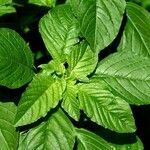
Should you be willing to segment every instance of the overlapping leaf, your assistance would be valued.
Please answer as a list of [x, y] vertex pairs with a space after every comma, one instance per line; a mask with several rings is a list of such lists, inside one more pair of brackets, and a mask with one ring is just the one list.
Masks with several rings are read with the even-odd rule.
[[119, 50], [124, 51], [126, 52], [131, 51], [135, 54], [137, 54], [150, 57], [150, 31], [150, 16], [149, 12], [148, 12], [143, 8], [133, 3], [128, 3], [127, 6], [127, 22], [123, 35], [121, 43], [118, 49]]
[[125, 53], [121, 52], [123, 53], [117, 53], [110, 56], [103, 61], [99, 63], [99, 65], [96, 71], [96, 75], [99, 76], [99, 80], [104, 80], [112, 89], [113, 94], [118, 95], [131, 104], [150, 104], [150, 66], [149, 59], [145, 57], [137, 55], [133, 55], [130, 53]]
[[126, 102], [122, 99], [113, 95], [109, 90], [107, 86], [104, 82], [102, 82], [95, 78], [88, 83], [80, 84], [79, 87], [79, 95], [80, 107], [90, 119], [98, 124], [104, 126], [102, 127], [108, 128], [111, 130], [121, 133], [130, 132], [134, 132], [136, 128], [134, 123], [134, 119], [132, 115], [132, 113], [130, 107], [127, 102]]
[[94, 55], [96, 54], [92, 52], [90, 48], [86, 42], [84, 42], [80, 44], [73, 47], [70, 54], [68, 55], [67, 60], [69, 67], [68, 69], [71, 77], [75, 77], [76, 79], [80, 80], [84, 79], [88, 75], [93, 72], [97, 64], [98, 59], [97, 56], [98, 55]]
[[15, 105], [12, 103], [1, 103], [0, 101], [0, 149], [3, 150], [9, 150], [16, 149], [17, 147], [18, 137], [18, 133], [17, 133], [15, 128], [14, 125], [14, 121], [16, 113], [17, 110]]
[[64, 57], [63, 58], [64, 53], [68, 53], [71, 46], [78, 42], [78, 31], [79, 33], [78, 27], [79, 29], [78, 24], [72, 13], [72, 11], [69, 5], [62, 5], [54, 8], [45, 16], [41, 19], [40, 26], [40, 32], [47, 48], [47, 49], [52, 56], [52, 57], [58, 61], [63, 61]]
[[80, 115], [79, 102], [77, 98], [77, 88], [75, 84], [74, 86], [74, 82], [70, 81], [68, 81], [67, 84], [66, 90], [63, 96], [63, 100], [62, 105], [63, 109], [73, 118], [77, 121], [79, 120]]
[[45, 116], [50, 109], [55, 107], [62, 98], [62, 93], [64, 92], [66, 84], [64, 80], [65, 79], [55, 79], [49, 75], [45, 74], [46, 73], [41, 73], [35, 77], [27, 89], [25, 93], [23, 93], [22, 97], [19, 104], [16, 119], [16, 126], [19, 126], [29, 124], [39, 119], [40, 117]]
[[32, 79], [34, 73], [33, 70], [33, 61], [32, 54], [28, 46], [24, 41], [15, 31], [11, 30], [12, 29], [1, 28], [0, 31], [0, 85], [6, 86], [10, 88], [16, 88], [20, 87], [28, 82]]
[[94, 51], [98, 52], [103, 49], [111, 43], [115, 38], [118, 33], [121, 23], [126, 4], [124, 0], [71, 0], [69, 1], [73, 9], [74, 13], [79, 21], [81, 27], [81, 31], [83, 35], [87, 40], [89, 42], [92, 49]]
[[49, 117], [49, 119], [37, 127], [32, 129], [26, 134], [25, 135], [22, 133], [20, 140], [19, 150], [27, 149], [31, 150], [35, 149], [48, 150], [72, 150], [74, 145], [75, 139], [74, 130], [72, 125], [68, 118], [65, 115], [60, 109], [58, 112], [56, 112]]
[[78, 142], [77, 150], [113, 150], [113, 147], [106, 141], [97, 135], [89, 131], [82, 129], [76, 129], [77, 138]]

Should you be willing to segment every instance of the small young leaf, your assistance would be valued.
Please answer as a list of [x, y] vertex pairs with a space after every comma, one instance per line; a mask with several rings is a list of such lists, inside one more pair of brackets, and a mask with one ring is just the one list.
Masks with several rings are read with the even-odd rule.
[[14, 126], [14, 121], [17, 110], [17, 108], [14, 104], [9, 102], [10, 103], [4, 103], [0, 102], [0, 149], [3, 150], [10, 150], [14, 149], [15, 150], [17, 147], [18, 137], [18, 133], [16, 132], [16, 128]]
[[64, 53], [68, 53], [70, 51], [70, 47], [78, 42], [78, 34], [79, 32], [78, 27], [79, 29], [78, 24], [72, 13], [72, 11], [69, 5], [62, 5], [54, 8], [46, 15], [41, 19], [40, 24], [40, 32], [47, 48], [47, 49], [54, 59], [55, 59], [60, 62], [64, 61]]
[[89, 131], [82, 129], [76, 129], [77, 140], [78, 140], [77, 150], [113, 150], [113, 148], [111, 144], [110, 144], [106, 141], [97, 135]]
[[58, 111], [51, 115], [48, 120], [44, 122], [37, 127], [32, 129], [27, 133], [25, 133], [25, 136], [22, 132], [19, 148], [18, 150], [22, 150], [26, 149], [33, 150], [37, 149], [42, 150], [72, 150], [75, 142], [75, 132], [72, 124], [70, 121], [61, 110], [58, 110]]
[[56, 61], [53, 60], [51, 61], [47, 64], [43, 64], [38, 67], [41, 68], [42, 68], [42, 72], [50, 75], [51, 74], [55, 72], [57, 73], [55, 74], [62, 75], [65, 73], [65, 68], [63, 63], [59, 63]]
[[39, 74], [38, 76], [37, 74], [27, 89], [25, 93], [23, 93], [22, 97], [19, 103], [17, 114], [15, 122], [16, 122], [16, 126], [19, 126], [29, 124], [36, 121], [37, 120], [42, 117], [45, 116], [50, 109], [56, 107], [60, 99], [61, 101], [62, 97], [62, 93], [64, 92], [66, 85], [64, 79], [55, 79], [49, 75], [45, 74]]
[[127, 22], [123, 35], [121, 43], [118, 49], [120, 51], [124, 51], [126, 52], [131, 51], [134, 53], [132, 54], [137, 54], [150, 57], [150, 20], [150, 16], [149, 12], [148, 12], [143, 8], [133, 3], [128, 3], [127, 6], [127, 18], [128, 18]]
[[136, 105], [143, 104], [150, 104], [150, 63], [149, 58], [148, 58], [130, 53], [118, 52], [108, 57], [99, 63], [99, 65], [96, 71], [96, 75], [98, 76], [100, 80], [104, 80], [112, 90], [113, 94], [123, 98], [125, 100], [129, 103], [132, 104], [138, 104]]
[[81, 31], [83, 35], [87, 40], [89, 42], [91, 47], [94, 52], [98, 52], [103, 49], [111, 43], [115, 38], [118, 33], [121, 23], [123, 16], [123, 15], [125, 8], [126, 5], [125, 0], [81, 0], [70, 0], [70, 3], [74, 12], [74, 13], [79, 21], [81, 27]]
[[68, 80], [67, 85], [65, 92], [63, 96], [63, 100], [62, 105], [63, 109], [73, 118], [77, 121], [79, 120], [80, 115], [79, 102], [77, 98], [77, 88], [74, 84], [74, 82], [69, 81]]
[[2, 28], [0, 30], [0, 85], [2, 85], [11, 88], [18, 88], [25, 84], [31, 80], [34, 74], [33, 69], [33, 61], [32, 54], [28, 46], [20, 36], [14, 31], [10, 29]]
[[144, 149], [143, 145], [141, 141], [137, 136], [137, 141], [135, 143], [127, 144], [120, 145], [116, 144], [113, 144], [114, 150], [144, 150]]
[[98, 60], [98, 58], [96, 54], [92, 52], [90, 48], [86, 42], [82, 42], [82, 43], [73, 47], [72, 46], [71, 53], [68, 55], [67, 60], [69, 67], [68, 69], [71, 77], [73, 77], [79, 80], [81, 80], [94, 71], [95, 68], [97, 64]]
[[88, 83], [79, 84], [79, 97], [80, 107], [84, 112], [90, 119], [98, 124], [104, 126], [102, 127], [108, 128], [111, 130], [121, 133], [126, 133], [135, 132], [136, 129], [133, 116], [132, 117], [132, 112], [127, 102], [126, 102], [122, 99], [118, 97], [115, 97], [109, 90], [107, 86], [104, 82], [102, 82], [97, 79], [93, 79]]

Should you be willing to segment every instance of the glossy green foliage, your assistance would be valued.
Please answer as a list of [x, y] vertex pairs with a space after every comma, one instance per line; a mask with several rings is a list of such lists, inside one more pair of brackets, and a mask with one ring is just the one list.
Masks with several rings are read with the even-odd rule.
[[87, 40], [90, 44], [91, 47], [94, 52], [99, 52], [111, 43], [115, 38], [118, 33], [121, 23], [125, 9], [126, 4], [124, 0], [77, 0], [70, 0], [70, 3], [73, 9], [74, 13], [78, 20], [81, 28], [81, 31], [83, 35]]
[[129, 103], [132, 104], [150, 104], [150, 96], [149, 98], [150, 92], [150, 86], [149, 88], [150, 82], [150, 71], [149, 58], [137, 55], [135, 55], [131, 53], [126, 53], [120, 52], [122, 53], [117, 53], [110, 56], [104, 60], [100, 62], [96, 71], [96, 76], [98, 76], [100, 80], [104, 80], [112, 90], [113, 94], [114, 94], [121, 97]]
[[15, 127], [14, 126], [14, 121], [17, 109], [17, 108], [14, 103], [8, 102], [10, 103], [4, 103], [0, 102], [0, 149], [5, 150], [10, 150], [14, 149], [13, 150], [17, 148], [18, 142], [18, 134]]
[[127, 6], [127, 18], [128, 18], [123, 35], [121, 43], [118, 49], [121, 51], [125, 51], [126, 52], [130, 51], [134, 53], [135, 54], [144, 55], [142, 56], [150, 57], [150, 31], [150, 16], [149, 12], [148, 12], [143, 8], [132, 3], [128, 3]]
[[38, 126], [30, 130], [26, 133], [21, 133], [20, 138], [19, 150], [28, 149], [36, 149], [45, 150], [43, 149], [52, 150], [69, 150], [73, 149], [74, 144], [75, 140], [75, 132], [73, 127], [70, 121], [61, 110], [58, 110], [58, 111], [54, 113], [45, 121]]
[[[136, 134], [136, 124], [134, 107], [133, 105], [146, 105], [150, 104], [150, 23], [150, 13], [141, 7], [130, 2], [126, 3], [125, 0], [68, 0], [63, 2], [52, 0], [44, 1], [32, 0], [18, 3], [15, 0], [15, 6], [17, 13], [23, 8], [33, 8], [40, 11], [37, 21], [32, 24], [30, 20], [34, 15], [28, 20], [30, 25], [27, 25], [28, 29], [25, 32], [25, 26], [15, 25], [19, 28], [15, 29], [22, 34], [25, 39], [33, 49], [33, 54], [29, 47], [16, 31], [8, 28], [0, 28], [0, 87], [0, 96], [7, 97], [11, 92], [16, 101], [17, 107], [12, 103], [0, 103], [0, 149], [17, 150], [71, 150], [75, 149], [80, 150], [143, 150], [144, 146]], [[0, 6], [0, 16], [3, 9], [2, 7], [13, 6], [11, 1], [1, 1]], [[134, 138], [121, 142], [121, 136]], [[20, 136], [18, 141], [18, 134], [15, 130], [19, 131]], [[33, 55], [35, 60], [35, 68], [33, 61]], [[32, 40], [39, 41], [33, 44]], [[119, 140], [114, 140], [116, 135]], [[33, 32], [34, 29], [34, 34], [30, 37]], [[39, 29], [39, 33], [36, 33]]]
[[47, 49], [54, 59], [61, 62], [64, 61], [64, 54], [66, 54], [70, 52], [70, 47], [78, 42], [78, 35], [79, 31], [78, 27], [78, 23], [74, 16], [73, 15], [71, 8], [69, 5], [61, 5], [63, 6], [58, 6], [52, 10], [46, 15], [41, 19], [40, 24], [40, 32], [47, 48]]
[[34, 74], [33, 69], [33, 61], [32, 54], [29, 47], [19, 35], [14, 31], [10, 29], [4, 28], [0, 28], [0, 85], [2, 85], [11, 88], [18, 88], [22, 86], [31, 80]]

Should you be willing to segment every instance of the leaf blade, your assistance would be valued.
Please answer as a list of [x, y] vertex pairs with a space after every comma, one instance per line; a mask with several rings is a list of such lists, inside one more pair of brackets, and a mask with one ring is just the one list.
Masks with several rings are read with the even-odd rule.
[[28, 133], [24, 135], [23, 140], [20, 144], [19, 147], [20, 150], [23, 149], [39, 149], [64, 150], [69, 150], [73, 149], [74, 144], [75, 140], [74, 129], [72, 124], [70, 121], [61, 110], [58, 110], [58, 111], [51, 115], [48, 120], [42, 123], [42, 124], [35, 128], [31, 129]]
[[77, 98], [77, 88], [74, 84], [74, 82], [70, 81], [69, 82], [68, 80], [67, 85], [65, 92], [63, 96], [62, 108], [74, 119], [77, 121], [79, 120], [80, 115], [79, 102]]
[[79, 95], [80, 107], [89, 118], [93, 121], [100, 125], [113, 131], [115, 131], [121, 133], [127, 133], [135, 132], [136, 129], [133, 116], [130, 107], [127, 102], [126, 102], [122, 99], [113, 95], [109, 90], [109, 89], [105, 83], [96, 78], [95, 78], [88, 83], [79, 85]]
[[117, 34], [119, 30], [121, 23], [126, 4], [124, 0], [119, 1], [113, 0], [106, 0], [108, 1], [102, 0], [81, 0], [83, 1], [77, 0], [71, 0], [69, 1], [73, 9], [74, 13], [79, 21], [81, 27], [81, 31], [83, 35], [87, 40], [90, 44], [91, 48], [94, 52], [99, 52], [106, 47], [113, 41]]
[[108, 150], [112, 149], [112, 148], [111, 144], [108, 143], [103, 139], [97, 135], [91, 132], [84, 129], [76, 129], [76, 132], [78, 141], [78, 145], [77, 150], [86, 150], [90, 149], [95, 150], [103, 149], [104, 150]]
[[34, 122], [40, 118], [46, 115], [49, 110], [56, 107], [60, 99], [61, 101], [62, 97], [62, 93], [64, 92], [66, 84], [64, 80], [65, 79], [56, 79], [56, 80], [52, 77], [44, 73], [36, 76], [35, 77], [29, 86], [24, 94], [23, 94], [21, 99], [19, 103], [17, 114], [15, 122], [16, 122], [16, 126], [19, 126], [29, 124]]
[[149, 59], [146, 57], [141, 56], [128, 53], [120, 52], [122, 53], [117, 53], [112, 55], [108, 57], [104, 60], [100, 62], [98, 67], [96, 71], [96, 76], [100, 76], [99, 77], [100, 80], [104, 80], [112, 90], [113, 93], [121, 97], [129, 103], [138, 105], [149, 104], [150, 102], [150, 96], [149, 98], [150, 92], [150, 75], [149, 77], [150, 72]]
[[54, 8], [46, 15], [41, 19], [39, 29], [43, 39], [47, 48], [47, 49], [53, 58], [61, 62], [63, 61], [64, 54], [68, 53], [71, 46], [77, 43], [78, 41], [78, 32], [79, 34], [78, 24], [72, 13], [71, 9], [69, 5], [62, 5]]
[[0, 118], [0, 141], [1, 149], [11, 150], [12, 148], [15, 149], [17, 148], [18, 136], [18, 134], [15, 127], [14, 126], [14, 121], [17, 109], [15, 105], [14, 104], [9, 102], [10, 103], [4, 103], [0, 102], [0, 115], [1, 113]]
[[98, 58], [96, 54], [92, 52], [90, 48], [86, 42], [83, 42], [73, 47], [72, 48], [71, 52], [70, 53], [67, 57], [67, 61], [69, 66], [68, 70], [70, 75], [70, 77], [77, 78], [75, 79], [81, 80], [85, 78], [93, 72], [97, 64], [98, 60]]
[[118, 49], [118, 51], [122, 51], [126, 52], [130, 51], [134, 53], [132, 54], [137, 54], [142, 55], [148, 57], [150, 56], [150, 41], [149, 37], [150, 35], [149, 30], [150, 32], [150, 16], [149, 12], [148, 12], [143, 8], [142, 7], [130, 2], [128, 3], [127, 4], [127, 24], [126, 24], [122, 39]]
[[14, 31], [10, 29], [2, 28], [0, 30], [0, 84], [9, 88], [18, 88], [25, 84], [31, 80], [34, 74], [33, 69], [33, 61], [32, 54], [29, 48], [22, 38]]

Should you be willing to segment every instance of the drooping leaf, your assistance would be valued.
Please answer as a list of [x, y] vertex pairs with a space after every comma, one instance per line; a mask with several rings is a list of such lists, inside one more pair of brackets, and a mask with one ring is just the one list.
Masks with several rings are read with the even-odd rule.
[[141, 141], [137, 136], [137, 141], [135, 143], [127, 144], [120, 145], [116, 144], [113, 144], [114, 150], [144, 150], [144, 149], [143, 145]]
[[113, 95], [109, 90], [109, 89], [105, 83], [100, 81], [96, 78], [94, 78], [88, 83], [79, 84], [79, 97], [80, 107], [84, 112], [91, 120], [104, 127], [117, 132], [121, 133], [134, 132], [136, 129], [133, 116], [129, 104], [122, 99]]
[[22, 133], [19, 146], [19, 150], [27, 149], [31, 150], [35, 149], [44, 150], [72, 150], [75, 142], [75, 136], [74, 129], [71, 122], [69, 120], [64, 113], [60, 110], [58, 110], [58, 111], [51, 115], [48, 120], [44, 122], [37, 127], [30, 130], [29, 131], [26, 135], [26, 132], [25, 135]]
[[56, 3], [56, 0], [29, 0], [28, 3], [35, 4], [41, 6], [54, 7]]
[[98, 67], [96, 71], [96, 75], [99, 76], [99, 80], [104, 80], [112, 90], [113, 94], [121, 97], [129, 103], [132, 104], [138, 104], [136, 105], [143, 104], [150, 104], [150, 63], [149, 58], [129, 53], [125, 53], [124, 52], [120, 53], [117, 53], [110, 56], [104, 60], [100, 62]]
[[99, 136], [89, 131], [82, 129], [76, 129], [77, 140], [78, 140], [77, 150], [113, 150], [113, 148], [111, 144], [110, 144]]
[[149, 12], [148, 12], [143, 8], [142, 7], [137, 5], [133, 3], [128, 3], [127, 6], [127, 22], [123, 35], [121, 43], [118, 49], [120, 51], [128, 52], [129, 51], [134, 52], [132, 53], [137, 54], [150, 57], [150, 31], [150, 16]]
[[72, 13], [72, 11], [69, 5], [62, 5], [54, 8], [46, 15], [41, 19], [40, 24], [40, 32], [47, 48], [47, 49], [54, 59], [61, 62], [64, 60], [64, 53], [68, 53], [71, 46], [78, 42], [78, 31], [79, 33], [78, 27], [79, 29], [78, 24]]
[[17, 147], [18, 137], [18, 133], [16, 132], [16, 128], [14, 126], [14, 121], [17, 110], [15, 105], [14, 104], [9, 102], [10, 103], [4, 103], [0, 102], [0, 149], [3, 150], [9, 150], [16, 149]]
[[124, 0], [70, 0], [70, 3], [74, 12], [74, 13], [79, 21], [81, 27], [81, 31], [83, 35], [87, 40], [89, 42], [91, 47], [94, 52], [98, 52], [103, 49], [111, 43], [115, 38], [118, 33], [121, 23], [126, 4]]
[[31, 80], [34, 74], [33, 69], [33, 61], [32, 54], [28, 46], [20, 36], [14, 31], [10, 29], [2, 28], [0, 30], [0, 85], [2, 85], [11, 88], [16, 88], [20, 87], [25, 84]]
[[67, 85], [65, 92], [63, 96], [63, 100], [62, 105], [63, 109], [73, 118], [77, 121], [79, 120], [80, 115], [79, 102], [77, 98], [77, 88], [75, 84], [74, 86], [74, 82], [70, 81], [69, 82], [68, 80]]
[[62, 97], [62, 93], [64, 92], [66, 85], [64, 79], [55, 79], [51, 76], [43, 73], [43, 74], [36, 75], [32, 82], [31, 83], [28, 87], [25, 93], [23, 93], [22, 97], [19, 103], [17, 114], [15, 122], [16, 122], [16, 126], [19, 126], [29, 124], [36, 121], [37, 120], [42, 117], [45, 116], [50, 109], [56, 107], [60, 99], [61, 101]]
[[79, 80], [81, 80], [94, 71], [95, 68], [97, 64], [98, 60], [98, 58], [96, 54], [92, 52], [90, 48], [87, 43], [84, 42], [80, 44], [73, 47], [72, 46], [71, 53], [68, 55], [67, 60], [69, 67], [68, 69], [71, 77], [73, 77]]

